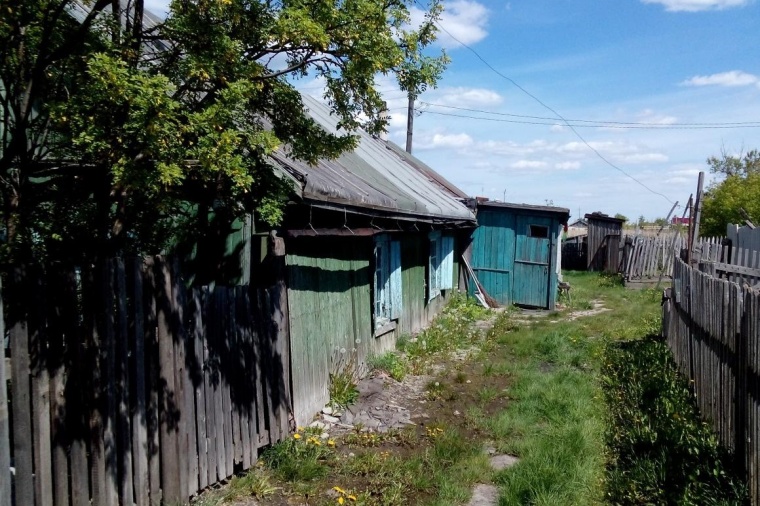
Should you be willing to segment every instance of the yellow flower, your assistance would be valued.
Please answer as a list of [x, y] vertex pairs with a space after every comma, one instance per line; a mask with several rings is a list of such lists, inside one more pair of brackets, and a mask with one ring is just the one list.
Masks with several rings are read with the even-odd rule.
[[301, 435], [297, 433], [293, 435], [293, 438], [296, 439], [300, 439], [301, 437]]
[[328, 443], [329, 446], [334, 447], [336, 444], [334, 440], [329, 440]]
[[345, 491], [339, 487], [338, 486], [334, 486], [333, 489], [334, 490], [339, 493], [341, 494], [345, 494]]
[[356, 501], [356, 497], [353, 495], [348, 495], [348, 498], [352, 501]]
[[345, 502], [343, 497], [342, 496], [338, 498], [337, 502], [342, 505]]

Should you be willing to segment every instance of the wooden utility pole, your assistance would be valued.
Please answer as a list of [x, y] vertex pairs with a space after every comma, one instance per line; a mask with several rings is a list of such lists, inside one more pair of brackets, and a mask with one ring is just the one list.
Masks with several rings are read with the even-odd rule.
[[413, 129], [414, 111], [414, 104], [415, 98], [413, 93], [409, 91], [408, 100], [408, 106], [407, 129], [406, 150], [410, 155], [412, 152]]
[[693, 225], [691, 237], [691, 242], [689, 245], [689, 259], [691, 263], [695, 246], [699, 236], [699, 232], [703, 197], [703, 191], [704, 173], [702, 170], [699, 174], [697, 192], [695, 200]]

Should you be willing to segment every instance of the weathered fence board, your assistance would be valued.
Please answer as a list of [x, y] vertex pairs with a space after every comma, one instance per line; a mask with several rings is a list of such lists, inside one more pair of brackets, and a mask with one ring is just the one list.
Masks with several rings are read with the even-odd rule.
[[[139, 506], [185, 502], [196, 492], [256, 463], [259, 446], [287, 436], [291, 414], [289, 392], [282, 389], [291, 379], [272, 375], [288, 374], [288, 336], [279, 314], [273, 314], [273, 299], [285, 295], [276, 287], [256, 290], [248, 286], [186, 289], [178, 264], [162, 257], [142, 259], [113, 259], [82, 268], [51, 266], [44, 270], [17, 266], [2, 290], [4, 304], [0, 304], [0, 336], [5, 325], [10, 335], [10, 372], [4, 358], [0, 363], [0, 506], [36, 504], [62, 506], [126, 504]], [[13, 463], [15, 475], [7, 471]]]

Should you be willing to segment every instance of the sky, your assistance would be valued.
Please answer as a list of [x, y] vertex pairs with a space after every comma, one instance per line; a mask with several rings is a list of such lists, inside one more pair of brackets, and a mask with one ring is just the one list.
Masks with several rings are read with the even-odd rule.
[[[569, 207], [573, 219], [588, 212], [620, 213], [635, 221], [641, 214], [650, 220], [667, 215], [676, 200], [681, 204], [674, 214], [681, 215], [690, 194], [696, 192], [698, 171], [705, 171], [708, 184], [713, 179], [705, 159], [725, 153], [737, 155], [760, 146], [760, 59], [755, 55], [760, 48], [760, 4], [755, 0], [450, 0], [446, 0], [437, 47], [445, 50], [452, 60], [436, 88], [423, 93], [415, 104], [413, 153], [468, 194], [511, 202]], [[377, 80], [391, 113], [389, 139], [405, 146], [407, 99], [388, 77]], [[303, 92], [320, 97], [320, 85], [307, 79], [297, 83]], [[146, 6], [161, 12], [166, 0], [147, 0]]]

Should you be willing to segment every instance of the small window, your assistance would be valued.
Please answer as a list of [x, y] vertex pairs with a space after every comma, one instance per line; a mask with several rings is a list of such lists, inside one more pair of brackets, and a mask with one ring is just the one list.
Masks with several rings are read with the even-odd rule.
[[544, 238], [544, 239], [549, 237], [549, 228], [546, 226], [534, 225], [530, 225], [529, 237], [538, 238]]
[[454, 239], [450, 236], [443, 236], [440, 231], [434, 231], [429, 234], [430, 246], [428, 281], [428, 300], [431, 300], [441, 294], [442, 290], [453, 289], [453, 267]]
[[380, 328], [398, 318], [401, 312], [402, 299], [400, 255], [400, 242], [389, 240], [388, 236], [378, 236], [375, 241], [374, 306], [374, 315], [375, 328]]

